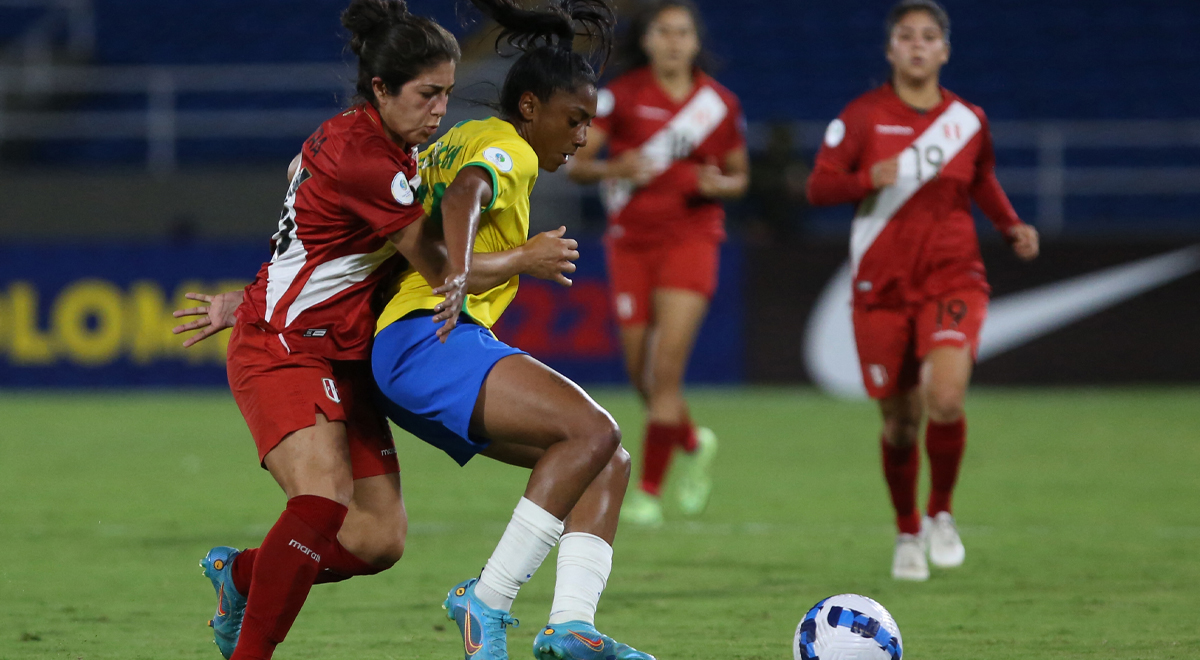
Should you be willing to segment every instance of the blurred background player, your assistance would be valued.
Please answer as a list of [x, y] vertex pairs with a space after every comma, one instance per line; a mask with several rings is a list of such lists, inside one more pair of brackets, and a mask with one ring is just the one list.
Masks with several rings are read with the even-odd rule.
[[[602, 181], [609, 226], [605, 239], [608, 272], [627, 373], [647, 408], [641, 480], [622, 510], [622, 518], [638, 525], [662, 524], [661, 488], [675, 447], [683, 448], [687, 459], [678, 491], [683, 512], [694, 515], [704, 511], [712, 487], [709, 471], [718, 445], [712, 430], [694, 427], [683, 391], [683, 379], [697, 335], [717, 285], [720, 244], [725, 240], [723, 199], [740, 198], [747, 190], [749, 162], [739, 99], [703, 71], [708, 58], [702, 48], [704, 30], [699, 12], [691, 0], [656, 0], [643, 7], [624, 36], [618, 54], [623, 73], [599, 94], [598, 111], [587, 145], [580, 150], [570, 169], [570, 177], [583, 183]], [[607, 145], [608, 159], [597, 157]]]
[[[530, 580], [555, 545], [559, 544], [557, 578], [549, 622], [534, 639], [533, 655], [541, 660], [586, 659], [653, 660], [649, 656], [596, 631], [595, 613], [610, 573], [620, 507], [628, 485], [630, 461], [613, 418], [573, 382], [524, 353], [497, 340], [490, 329], [516, 297], [519, 281], [516, 271], [490, 268], [477, 259], [471, 270], [469, 291], [461, 321], [440, 344], [429, 321], [458, 303], [438, 296], [421, 268], [407, 268], [379, 319], [371, 364], [392, 421], [464, 465], [477, 454], [532, 470], [527, 485], [501, 538], [478, 578], [462, 581], [448, 592], [444, 605], [459, 627], [466, 658], [507, 659], [507, 626], [517, 624], [510, 611], [521, 586]], [[597, 75], [584, 56], [572, 50], [577, 28], [597, 40], [607, 57], [615, 18], [606, 0], [567, 0], [538, 11], [523, 10], [511, 0], [472, 0], [477, 7], [501, 26], [500, 38], [523, 53], [512, 66], [501, 89], [497, 117], [459, 123], [421, 155], [421, 200], [430, 219], [479, 227], [475, 250], [492, 254], [525, 246], [529, 230], [530, 196], [540, 170], [555, 172], [586, 142], [590, 120], [596, 113]], [[454, 492], [469, 496], [475, 490], [456, 486]]]
[[[995, 177], [993, 147], [985, 113], [939, 85], [939, 72], [949, 59], [950, 22], [945, 10], [934, 0], [902, 0], [888, 14], [886, 57], [892, 68], [891, 81], [855, 100], [829, 126], [808, 187], [810, 202], [820, 205], [857, 204], [851, 239], [853, 279], [853, 322], [863, 381], [870, 396], [879, 402], [883, 420], [881, 447], [884, 471], [899, 528], [892, 570], [895, 579], [924, 580], [929, 576], [927, 557], [937, 567], [953, 567], [962, 564], [965, 554], [951, 511], [951, 499], [965, 445], [964, 402], [990, 294], [969, 204], [973, 199], [1024, 261], [1038, 256], [1037, 230], [1021, 222]], [[925, 436], [932, 486], [923, 521], [915, 500], [919, 469], [919, 424], [928, 415]]]

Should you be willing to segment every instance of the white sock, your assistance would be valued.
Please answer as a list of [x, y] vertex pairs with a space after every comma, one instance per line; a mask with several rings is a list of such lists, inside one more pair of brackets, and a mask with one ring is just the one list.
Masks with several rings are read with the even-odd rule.
[[512, 517], [499, 543], [487, 563], [475, 588], [476, 596], [489, 607], [509, 612], [521, 585], [529, 581], [562, 534], [564, 523], [528, 499], [522, 497], [515, 509]]
[[557, 580], [549, 623], [556, 624], [579, 620], [593, 625], [598, 602], [611, 572], [613, 551], [612, 547], [600, 537], [586, 533], [568, 533], [561, 537], [557, 566]]

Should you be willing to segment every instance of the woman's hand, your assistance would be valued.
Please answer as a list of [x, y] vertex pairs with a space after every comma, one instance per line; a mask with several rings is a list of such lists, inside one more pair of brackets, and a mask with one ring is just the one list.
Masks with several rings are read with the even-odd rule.
[[656, 175], [653, 164], [637, 149], [630, 149], [614, 159], [610, 159], [607, 166], [608, 177], [629, 180], [637, 186], [643, 186], [650, 182]]
[[195, 316], [202, 317], [172, 328], [172, 332], [176, 335], [193, 330], [201, 330], [183, 341], [184, 348], [189, 347], [225, 329], [233, 326], [236, 322], [235, 311], [243, 301], [243, 290], [220, 293], [215, 296], [189, 292], [184, 295], [188, 299], [206, 303], [207, 305], [173, 311], [173, 317], [180, 318]]
[[697, 167], [697, 192], [704, 197], [715, 198], [722, 197], [726, 187], [725, 175], [720, 167], [712, 162]]
[[1017, 257], [1025, 261], [1031, 261], [1039, 255], [1040, 249], [1039, 234], [1035, 228], [1027, 224], [1020, 224], [1008, 229], [1007, 236]]
[[442, 285], [433, 289], [433, 294], [445, 296], [445, 300], [437, 304], [434, 309], [435, 315], [433, 319], [433, 323], [443, 323], [436, 333], [442, 343], [446, 342], [451, 331], [456, 327], [467, 293], [467, 285], [468, 277], [467, 270], [449, 273]]
[[579, 258], [578, 243], [573, 239], [564, 238], [566, 231], [566, 226], [560, 226], [558, 229], [538, 234], [531, 239], [521, 248], [528, 263], [522, 272], [544, 280], [551, 280], [568, 287], [574, 282], [563, 274], [572, 273], [577, 269], [573, 262]]
[[894, 157], [889, 159], [881, 161], [873, 165], [870, 169], [872, 185], [877, 190], [894, 184], [897, 180], [899, 167], [898, 157]]

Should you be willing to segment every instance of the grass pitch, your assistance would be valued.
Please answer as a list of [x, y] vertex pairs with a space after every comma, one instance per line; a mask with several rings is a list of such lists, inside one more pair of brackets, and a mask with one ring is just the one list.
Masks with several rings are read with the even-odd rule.
[[[969, 442], [955, 508], [967, 549], [967, 564], [922, 584], [896, 583], [889, 578], [893, 528], [879, 467], [877, 414], [870, 403], [833, 401], [806, 390], [699, 390], [691, 396], [696, 419], [718, 431], [722, 443], [712, 506], [699, 520], [685, 521], [672, 509], [662, 530], [622, 529], [617, 540], [614, 570], [598, 616], [599, 629], [665, 660], [789, 659], [793, 628], [810, 605], [831, 593], [856, 592], [874, 597], [891, 610], [902, 630], [906, 658], [924, 660], [1064, 658], [1200, 658], [1200, 478], [1200, 389], [975, 391], [969, 399]], [[235, 405], [226, 394], [2, 394], [0, 403], [0, 658], [129, 659], [220, 658], [206, 626], [215, 599], [196, 562], [214, 544], [257, 545], [285, 502], [269, 476], [256, 465], [253, 446]], [[521, 471], [478, 459], [462, 470], [437, 451], [400, 433], [398, 439], [411, 529], [405, 559], [386, 574], [316, 587], [277, 659], [461, 658], [461, 637], [439, 607], [447, 588], [479, 571], [497, 540], [525, 483]], [[533, 636], [546, 620], [553, 586], [553, 554], [513, 608], [525, 625], [509, 632], [512, 657], [528, 658]], [[633, 396], [621, 390], [599, 390], [596, 397], [621, 421], [631, 450], [639, 443], [641, 419]]]

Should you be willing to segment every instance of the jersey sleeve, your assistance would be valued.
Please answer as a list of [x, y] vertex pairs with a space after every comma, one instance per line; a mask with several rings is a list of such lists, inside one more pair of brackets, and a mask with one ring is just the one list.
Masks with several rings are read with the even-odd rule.
[[819, 206], [834, 205], [851, 202], [858, 203], [874, 190], [869, 169], [861, 161], [866, 142], [866, 120], [853, 103], [836, 119], [829, 124], [807, 185], [807, 196], [810, 203]]
[[995, 174], [995, 153], [989, 126], [986, 117], [981, 110], [977, 110], [983, 125], [980, 132], [982, 143], [976, 166], [976, 173], [970, 189], [970, 194], [972, 198], [1000, 233], [1007, 238], [1009, 230], [1018, 225], [1022, 224], [1006, 194], [1003, 190]]
[[742, 148], [746, 145], [747, 121], [742, 107], [738, 98], [731, 93], [727, 93], [724, 99], [728, 108], [728, 114], [724, 121], [721, 134], [722, 142], [720, 146], [723, 153], [727, 154], [738, 149]]
[[619, 86], [611, 85], [600, 90], [597, 94], [597, 114], [592, 120], [592, 127], [612, 135], [614, 125], [618, 120], [617, 113], [620, 106], [618, 102]]
[[416, 197], [417, 172], [415, 162], [398, 154], [386, 144], [372, 140], [366, 143], [348, 148], [341, 157], [338, 177], [342, 207], [350, 213], [364, 220], [378, 236], [386, 237], [407, 226], [421, 217], [424, 211]]
[[472, 148], [464, 154], [462, 168], [474, 166], [480, 167], [489, 173], [492, 185], [492, 197], [482, 210], [502, 210], [512, 205], [515, 200], [528, 195], [530, 180], [537, 175], [538, 168], [537, 157], [523, 140], [517, 140], [501, 137], [497, 139], [484, 139], [470, 145]]

